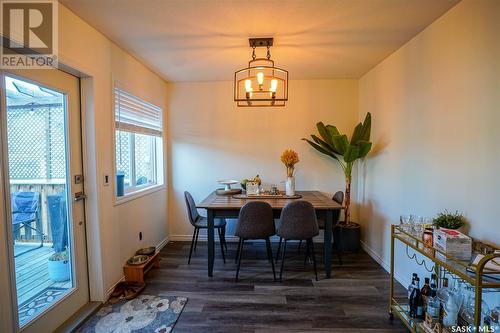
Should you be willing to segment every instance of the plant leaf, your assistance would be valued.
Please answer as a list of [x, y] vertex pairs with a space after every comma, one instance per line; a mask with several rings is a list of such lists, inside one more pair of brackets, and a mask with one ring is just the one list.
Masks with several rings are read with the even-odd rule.
[[371, 129], [371, 114], [372, 113], [368, 112], [363, 123], [362, 128], [363, 126], [362, 133], [363, 133], [361, 139], [361, 140], [366, 141], [370, 141]]
[[315, 143], [322, 147], [324, 149], [328, 151], [333, 154], [338, 154], [338, 152], [330, 147], [328, 144], [321, 139], [319, 138], [315, 135], [311, 135], [311, 136]]
[[344, 155], [346, 152], [347, 148], [349, 145], [348, 139], [346, 135], [336, 135], [332, 137], [333, 143], [335, 149], [338, 153], [340, 155]]
[[359, 147], [356, 145], [349, 145], [343, 157], [345, 162], [348, 163], [354, 162], [359, 156]]
[[362, 137], [363, 135], [362, 130], [363, 132], [363, 127], [362, 123], [359, 123], [355, 128], [352, 135], [350, 143], [352, 145], [356, 145]]
[[319, 133], [324, 142], [326, 142], [328, 146], [330, 146], [333, 150], [334, 146], [333, 141], [332, 142], [332, 137], [326, 126], [322, 123], [324, 122], [318, 122], [317, 125], [316, 124]]
[[359, 153], [359, 157], [357, 158], [364, 158], [368, 153], [371, 150], [372, 144], [371, 142], [360, 141], [359, 143], [358, 141]]
[[332, 125], [327, 125], [326, 127], [329, 132], [331, 136], [338, 135], [340, 135], [340, 133], [336, 127]]
[[320, 152], [337, 160], [338, 160], [338, 158], [335, 154], [330, 151], [325, 149], [319, 145], [307, 139], [303, 138], [302, 140], [306, 141], [307, 142], [315, 149]]

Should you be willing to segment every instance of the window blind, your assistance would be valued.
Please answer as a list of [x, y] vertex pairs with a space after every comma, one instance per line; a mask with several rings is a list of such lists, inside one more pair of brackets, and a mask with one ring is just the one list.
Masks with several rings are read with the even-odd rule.
[[116, 129], [122, 131], [152, 135], [157, 136], [162, 136], [162, 109], [131, 94], [119, 88], [114, 87], [115, 119]]

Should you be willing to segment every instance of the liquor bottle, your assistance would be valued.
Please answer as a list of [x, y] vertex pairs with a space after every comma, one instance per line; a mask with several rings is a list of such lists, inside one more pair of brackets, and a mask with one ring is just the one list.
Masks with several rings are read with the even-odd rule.
[[409, 303], [410, 303], [410, 311], [409, 315], [414, 318], [423, 318], [423, 301], [421, 296], [420, 287], [420, 280], [417, 276], [415, 279], [415, 287], [412, 292]]
[[411, 284], [409, 285], [408, 290], [408, 299], [409, 301], [412, 292], [415, 287], [414, 285], [415, 281], [415, 279], [419, 276], [415, 273], [413, 273], [412, 278]]
[[416, 310], [417, 308], [416, 314], [416, 318], [421, 319], [425, 319], [424, 308], [424, 303], [422, 295], [421, 296], [421, 292], [419, 296], [417, 299], [417, 303]]
[[443, 281], [443, 287], [437, 290], [437, 294], [441, 304], [440, 319], [444, 327], [452, 327], [457, 325], [457, 321], [458, 313], [460, 309], [460, 304], [459, 299], [460, 295], [456, 294], [452, 289], [448, 287], [448, 279], [444, 278]]
[[434, 284], [436, 287], [437, 288], [438, 286], [437, 275], [433, 273], [434, 274], [431, 274], [430, 284]]
[[440, 308], [441, 304], [437, 296], [437, 289], [435, 284], [431, 282], [430, 289], [430, 293], [428, 298], [427, 299], [426, 313], [427, 313], [433, 318], [437, 319], [439, 318]]
[[421, 290], [421, 295], [423, 303], [423, 315], [425, 318], [425, 314], [427, 305], [428, 298], [430, 294], [430, 289], [429, 282], [430, 284], [429, 278], [425, 278], [424, 280], [424, 284]]

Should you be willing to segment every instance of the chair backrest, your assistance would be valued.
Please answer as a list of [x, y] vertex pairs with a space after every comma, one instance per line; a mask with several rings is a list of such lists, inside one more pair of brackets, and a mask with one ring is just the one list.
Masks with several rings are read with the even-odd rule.
[[197, 210], [196, 205], [192, 196], [188, 191], [185, 191], [184, 194], [187, 208], [188, 212], [188, 216], [191, 224], [192, 224], [193, 226], [200, 216]]
[[[342, 191], [338, 191], [333, 195], [332, 200], [334, 201], [340, 205], [342, 205], [344, 200], [344, 194]], [[334, 226], [337, 224], [338, 224], [342, 210], [338, 209], [333, 211], [333, 221], [332, 225]]]
[[319, 230], [314, 207], [310, 202], [303, 200], [297, 200], [289, 203], [284, 207], [281, 213], [280, 222], [277, 233], [281, 237], [287, 239], [298, 240], [309, 239], [319, 234]]
[[15, 224], [31, 222], [37, 220], [40, 206], [40, 194], [37, 192], [11, 192], [11, 199], [12, 223]]
[[272, 207], [267, 202], [257, 201], [249, 201], [240, 209], [237, 226], [234, 235], [245, 239], [260, 239], [272, 236], [276, 233], [275, 228]]
[[344, 193], [342, 191], [338, 191], [333, 195], [332, 200], [341, 205], [343, 204], [344, 198]]

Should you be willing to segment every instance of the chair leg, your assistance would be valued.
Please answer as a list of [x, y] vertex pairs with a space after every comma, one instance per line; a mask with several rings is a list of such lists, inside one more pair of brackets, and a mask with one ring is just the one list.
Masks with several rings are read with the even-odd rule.
[[337, 252], [339, 263], [339, 265], [341, 265], [343, 264], [342, 259], [342, 253], [340, 241], [342, 240], [338, 238], [340, 237], [335, 237], [335, 232], [333, 229], [333, 237], [335, 248]]
[[298, 254], [300, 254], [302, 242], [302, 240], [299, 241], [298, 250]]
[[223, 258], [223, 262], [226, 263], [225, 257], [225, 253], [223, 239], [222, 232], [221, 228], [217, 228], [218, 233], [219, 237], [219, 241], [221, 249], [222, 256]]
[[194, 251], [196, 254], [196, 249], [198, 240], [199, 232], [200, 229], [198, 228], [196, 228], [195, 233], [196, 233], [194, 245]]
[[274, 261], [271, 244], [269, 237], [266, 238], [266, 243], [268, 259], [270, 262], [272, 266], [273, 276], [273, 280], [276, 281], [276, 277]]
[[244, 245], [244, 239], [242, 238], [240, 238], [239, 245], [240, 249], [238, 257], [238, 262], [236, 274], [236, 279], [235, 277], [236, 282], [238, 281], [240, 268], [243, 251]]
[[310, 248], [309, 243], [310, 242], [306, 241], [306, 251], [304, 259], [304, 266], [306, 266], [307, 262], [310, 257]]
[[241, 241], [238, 241], [237, 251], [236, 254], [235, 259], [235, 263], [239, 262], [238, 261], [239, 255], [241, 248]]
[[189, 255], [188, 264], [190, 264], [191, 256], [192, 256], [193, 248], [195, 241], [195, 237], [197, 230], [197, 229], [196, 227], [193, 233], [192, 242], [191, 241], [190, 251]]
[[317, 269], [316, 264], [315, 253], [313, 240], [311, 239], [309, 239], [308, 242], [310, 245], [312, 254], [313, 266], [314, 267], [315, 277], [316, 281], [318, 281]]
[[226, 234], [226, 225], [224, 225], [224, 227], [222, 229], [223, 240], [225, 249], [227, 252], [227, 244], [225, 236]]
[[282, 238], [280, 236], [280, 238], [277, 251], [276, 256], [276, 263], [278, 263], [280, 252], [282, 242]]
[[281, 283], [282, 281], [282, 274], [283, 274], [285, 258], [286, 252], [287, 239], [285, 239], [284, 242], [282, 257], [282, 260], [280, 272], [280, 276], [279, 279]]

